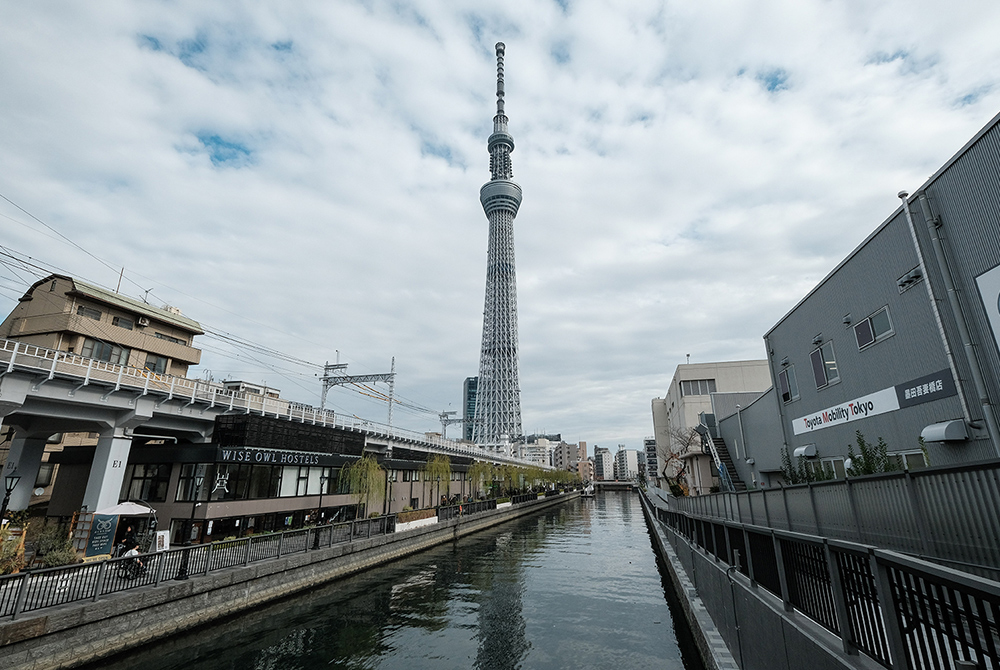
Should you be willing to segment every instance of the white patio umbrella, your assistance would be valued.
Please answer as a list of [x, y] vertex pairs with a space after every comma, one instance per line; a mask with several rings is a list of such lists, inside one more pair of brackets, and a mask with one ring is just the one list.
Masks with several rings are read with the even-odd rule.
[[108, 515], [133, 516], [152, 514], [155, 513], [153, 509], [147, 506], [132, 502], [123, 502], [111, 507], [106, 508], [102, 510], [98, 510], [95, 514]]

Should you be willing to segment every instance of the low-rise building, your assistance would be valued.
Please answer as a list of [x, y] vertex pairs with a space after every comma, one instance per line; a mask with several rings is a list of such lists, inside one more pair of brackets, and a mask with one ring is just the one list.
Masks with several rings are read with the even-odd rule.
[[708, 440], [696, 430], [706, 422], [704, 415], [713, 413], [712, 394], [736, 392], [765, 392], [772, 384], [767, 360], [738, 361], [685, 364], [678, 365], [664, 398], [652, 400], [654, 428], [658, 463], [680, 463], [673, 476], [667, 472], [666, 477], [682, 476], [692, 495], [707, 493], [720, 485], [719, 473]]
[[1000, 398], [1000, 212], [996, 205], [1000, 195], [1000, 114], [912, 195], [901, 194], [903, 203], [763, 336], [773, 390], [721, 421], [720, 431], [727, 443], [743, 438], [746, 458], [735, 460], [746, 479], [770, 486], [787, 478], [781, 463], [784, 453], [800, 475], [841, 478], [859, 464], [860, 443], [883, 445], [892, 467], [909, 468], [977, 461], [1000, 456], [998, 405]]

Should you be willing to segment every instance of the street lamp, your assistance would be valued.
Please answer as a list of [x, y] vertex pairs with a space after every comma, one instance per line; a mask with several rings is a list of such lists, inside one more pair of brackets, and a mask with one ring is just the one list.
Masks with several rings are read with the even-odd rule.
[[[197, 475], [194, 480], [195, 485], [193, 497], [194, 501], [190, 518], [185, 525], [184, 546], [190, 546], [191, 542], [191, 535], [196, 509], [201, 503], [197, 501], [204, 479], [204, 475]], [[188, 566], [190, 550], [185, 550], [183, 554], [178, 573], [175, 579], [182, 580], [188, 579]]]
[[5, 477], [5, 496], [0, 507], [0, 525], [5, 516], [11, 495], [21, 478], [15, 471]]
[[319, 506], [317, 513], [317, 522], [314, 531], [314, 538], [313, 549], [318, 551], [320, 542], [320, 526], [322, 522], [322, 498], [326, 484], [330, 477], [324, 475], [320, 477]]

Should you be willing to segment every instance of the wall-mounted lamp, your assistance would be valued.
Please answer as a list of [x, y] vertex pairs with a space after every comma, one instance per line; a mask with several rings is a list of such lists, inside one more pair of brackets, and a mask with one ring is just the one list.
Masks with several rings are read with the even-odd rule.
[[783, 368], [784, 367], [789, 365], [789, 360], [787, 356], [781, 359], [780, 364]]
[[845, 326], [849, 326], [852, 322], [852, 318], [850, 314], [848, 314], [843, 317], [842, 322]]
[[822, 335], [823, 334], [817, 334], [812, 340], [812, 344], [817, 345], [821, 344], [823, 340]]

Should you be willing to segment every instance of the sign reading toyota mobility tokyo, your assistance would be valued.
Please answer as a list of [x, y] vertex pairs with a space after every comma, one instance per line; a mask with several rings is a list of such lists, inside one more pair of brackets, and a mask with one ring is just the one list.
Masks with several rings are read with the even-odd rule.
[[901, 384], [881, 390], [809, 415], [797, 418], [792, 421], [793, 434], [798, 435], [892, 411], [907, 407], [956, 395], [957, 391], [950, 369], [947, 369]]

